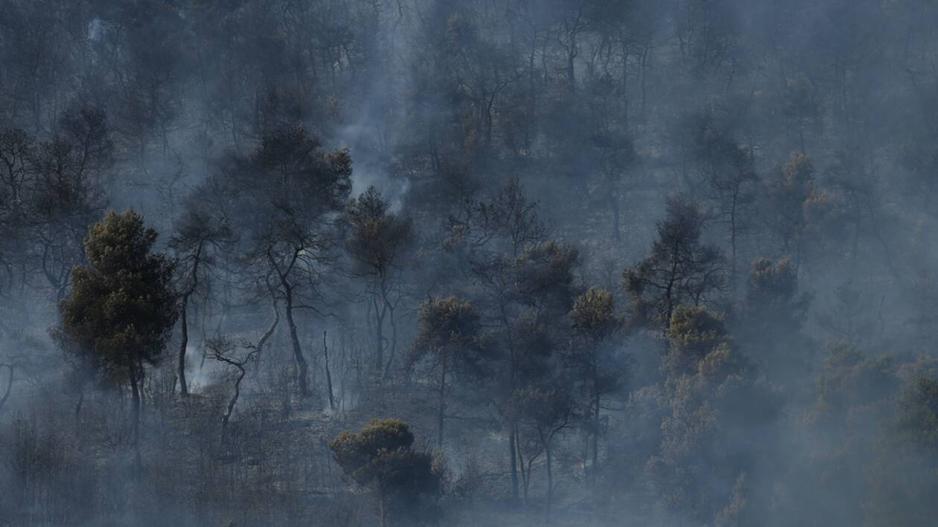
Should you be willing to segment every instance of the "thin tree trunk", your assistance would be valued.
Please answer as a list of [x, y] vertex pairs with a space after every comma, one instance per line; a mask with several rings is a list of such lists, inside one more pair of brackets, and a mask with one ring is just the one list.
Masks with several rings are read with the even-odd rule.
[[553, 483], [551, 442], [549, 438], [545, 443], [546, 465], [547, 479], [548, 481], [547, 488], [546, 512], [548, 521], [550, 518], [553, 495]]
[[439, 390], [439, 401], [438, 424], [438, 448], [442, 449], [444, 433], [445, 407], [445, 395], [447, 368], [447, 363], [448, 355], [447, 351], [442, 350], [441, 365], [441, 374]]
[[390, 378], [393, 363], [396, 355], [397, 345], [397, 336], [398, 332], [393, 308], [389, 308], [388, 316], [392, 332], [391, 345], [384, 371], [384, 378], [386, 379]]
[[630, 110], [629, 85], [629, 70], [628, 65], [630, 53], [629, 52], [629, 47], [626, 39], [621, 39], [622, 57], [622, 79], [621, 83], [622, 89], [622, 96], [624, 104], [624, 120], [625, 126], [627, 129], [629, 124]]
[[[527, 507], [528, 499], [528, 494], [530, 479], [530, 464], [529, 465], [526, 471], [524, 458], [517, 435], [517, 431], [513, 427], [512, 432], [511, 441], [516, 450], [516, 455], [518, 459], [521, 476], [523, 504]], [[529, 463], [534, 463], [533, 459], [529, 459]]]
[[379, 308], [378, 296], [372, 296], [372, 305], [375, 315], [375, 357], [374, 368], [376, 376], [380, 379], [384, 369], [384, 338], [383, 333], [384, 319], [386, 312], [386, 308], [383, 303]]
[[228, 363], [234, 365], [239, 369], [239, 375], [235, 383], [233, 397], [229, 400], [226, 411], [223, 418], [222, 427], [223, 434], [226, 428], [230, 418], [233, 413], [233, 410], [238, 400], [240, 393], [240, 385], [246, 373], [244, 367], [233, 362]]
[[513, 423], [509, 425], [509, 438], [510, 460], [510, 466], [512, 490], [512, 495], [513, 501], [517, 502], [519, 495], [519, 488], [517, 460], [516, 444], [517, 440]]
[[79, 421], [81, 408], [82, 408], [84, 399], [84, 387], [80, 385], [79, 389], [78, 400], [76, 404], [75, 411], [75, 415], [76, 425]]
[[192, 270], [192, 279], [191, 284], [182, 296], [180, 313], [181, 323], [181, 340], [178, 358], [178, 378], [180, 385], [180, 394], [184, 397], [188, 396], [188, 387], [185, 372], [185, 361], [189, 337], [187, 314], [189, 299], [198, 286], [198, 274], [204, 242], [200, 242], [195, 252]]
[[5, 390], [3, 395], [0, 399], [0, 410], [1, 412], [6, 403], [11, 393], [12, 387], [14, 380], [14, 367], [11, 363], [7, 365], [5, 365], [8, 370], [8, 376]]
[[737, 192], [734, 192], [733, 201], [732, 201], [730, 222], [731, 236], [731, 289], [735, 296], [737, 277], [737, 204]]
[[382, 487], [379, 491], [379, 510], [381, 525], [381, 527], [388, 527], [387, 517], [386, 502], [386, 492]]
[[666, 318], [664, 321], [663, 330], [663, 334], [667, 335], [669, 329], [671, 324], [671, 319], [674, 309], [673, 289], [677, 281], [677, 273], [678, 261], [677, 252], [675, 248], [672, 252], [671, 256], [673, 260], [669, 276], [669, 280], [665, 291], [666, 307]]
[[137, 475], [139, 475], [142, 463], [141, 459], [139, 443], [139, 428], [141, 408], [141, 399], [140, 388], [138, 385], [138, 374], [136, 365], [132, 361], [128, 366], [131, 385], [132, 397], [132, 439], [135, 452], [135, 466]]
[[189, 337], [187, 313], [189, 294], [187, 293], [181, 299], [180, 313], [181, 331], [180, 345], [178, 354], [177, 375], [180, 387], [180, 394], [183, 398], [188, 396], [188, 389], [185, 370], [185, 365], [186, 355]]
[[297, 379], [301, 396], [305, 398], [309, 396], [308, 365], [306, 360], [303, 355], [301, 346], [293, 313], [293, 296], [291, 287], [285, 287], [286, 291], [286, 301], [285, 312], [288, 324], [292, 347], [297, 368]]
[[387, 314], [392, 332], [391, 344], [388, 359], [384, 369], [384, 378], [386, 379], [390, 377], [391, 367], [396, 355], [397, 345], [397, 326], [395, 318], [395, 307], [390, 301], [386, 288], [383, 293], [383, 300], [387, 310]]
[[131, 387], [132, 399], [132, 429], [135, 443], [136, 441], [139, 426], [140, 406], [140, 393], [138, 385], [138, 379], [135, 365], [131, 363], [128, 368]]
[[598, 470], [598, 444], [600, 421], [600, 396], [598, 388], [598, 374], [596, 365], [594, 360], [593, 369], [593, 387], [592, 401], [593, 409], [592, 452], [592, 468], [590, 476], [591, 483], [595, 486], [596, 478]]
[[[535, 62], [537, 43], [537, 34], [536, 30], [532, 32], [531, 47], [528, 60], [529, 76], [529, 115], [534, 116], [537, 109], [536, 73]], [[524, 137], [525, 135], [524, 145], [525, 149], [530, 148], [531, 141], [531, 125], [529, 122], [524, 128]]]
[[256, 372], [260, 372], [261, 357], [264, 348], [266, 344], [273, 335], [279, 323], [279, 311], [277, 307], [276, 300], [273, 303], [273, 308], [275, 316], [271, 325], [260, 338], [256, 347], [256, 355], [255, 362]]
[[[516, 423], [513, 418], [509, 418], [509, 431], [510, 466], [512, 489], [512, 499], [516, 504], [519, 497], [518, 466], [516, 447], [517, 440]], [[499, 306], [500, 320], [507, 333], [507, 341], [509, 353], [509, 382], [510, 390], [513, 392], [515, 384], [516, 368], [515, 348], [511, 331], [512, 330], [503, 300]], [[518, 251], [516, 247], [514, 252], [516, 256]]]
[[335, 410], [335, 404], [329, 359], [327, 339], [327, 331], [323, 330], [323, 343], [324, 365], [330, 410]]
[[567, 51], [567, 59], [566, 74], [569, 86], [570, 93], [575, 94], [577, 89], [575, 71], [575, 60], [578, 53], [576, 38], [576, 32], [575, 30], [570, 33], [570, 46]]
[[641, 55], [640, 66], [641, 103], [641, 118], [644, 119], [646, 112], [646, 104], [647, 98], [646, 81], [647, 59], [649, 51], [647, 47], [644, 47]]

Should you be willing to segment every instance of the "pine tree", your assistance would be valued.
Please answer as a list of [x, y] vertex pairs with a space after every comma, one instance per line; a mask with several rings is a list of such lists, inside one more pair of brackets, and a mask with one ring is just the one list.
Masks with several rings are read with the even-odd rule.
[[154, 365], [161, 359], [177, 315], [177, 302], [172, 286], [173, 265], [161, 254], [151, 252], [158, 233], [144, 225], [143, 218], [133, 210], [119, 214], [112, 211], [101, 221], [92, 227], [85, 241], [86, 265], [76, 267], [72, 273], [72, 289], [60, 305], [61, 324], [57, 333], [66, 350], [80, 362], [118, 386], [129, 385], [132, 394], [135, 438], [138, 434], [142, 383], [147, 365]]

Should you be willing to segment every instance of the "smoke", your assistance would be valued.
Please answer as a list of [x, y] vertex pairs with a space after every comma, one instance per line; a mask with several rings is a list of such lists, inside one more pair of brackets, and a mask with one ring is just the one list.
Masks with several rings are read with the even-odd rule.
[[[368, 525], [422, 521], [415, 510], [403, 519], [378, 507], [375, 488], [364, 488], [336, 464], [328, 441], [375, 418], [400, 417], [414, 430], [417, 450], [434, 452], [445, 492], [436, 498], [435, 521], [453, 525], [929, 525], [934, 516], [935, 414], [936, 251], [929, 235], [938, 225], [935, 134], [935, 5], [917, 1], [557, 0], [355, 0], [119, 1], [0, 0], [0, 320], [0, 520], [0, 525]], [[137, 209], [159, 234], [154, 249], [176, 262], [173, 288], [192, 287], [185, 366], [190, 397], [180, 397], [176, 372], [181, 329], [177, 325], [160, 361], [143, 365], [140, 436], [132, 426], [132, 395], [120, 373], [80, 363], [62, 349], [60, 303], [72, 290], [71, 269], [88, 264], [81, 242], [105, 209]], [[424, 301], [454, 295], [479, 312], [478, 358], [447, 373], [419, 345]], [[611, 291], [618, 330], [603, 342], [601, 372], [590, 382], [577, 367], [590, 340], [569, 322], [575, 299], [591, 287]], [[303, 180], [344, 148], [351, 158], [350, 190], [335, 192], [334, 210], [316, 215], [329, 192]], [[235, 392], [239, 369], [203, 355], [209, 337], [227, 337], [258, 353]], [[344, 204], [376, 188], [389, 215], [349, 226]], [[312, 161], [271, 138], [299, 127], [320, 149]], [[170, 243], [198, 226], [213, 234], [198, 252]], [[257, 232], [289, 223], [297, 230], [263, 248]], [[576, 404], [530, 408], [557, 387]], [[76, 107], [101, 111], [100, 129], [76, 118]], [[311, 394], [299, 395], [300, 356], [307, 363]], [[615, 374], [593, 406], [591, 382]], [[697, 212], [678, 218], [667, 204], [679, 202]], [[676, 330], [661, 311], [687, 316]], [[291, 183], [266, 193], [260, 180]], [[447, 426], [442, 448], [434, 440], [441, 422]]]

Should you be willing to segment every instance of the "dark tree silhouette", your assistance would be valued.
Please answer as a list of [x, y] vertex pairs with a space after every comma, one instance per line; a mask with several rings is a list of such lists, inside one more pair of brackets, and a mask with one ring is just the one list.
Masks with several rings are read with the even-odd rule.
[[383, 527], [389, 525], [397, 519], [414, 521], [425, 515], [426, 504], [420, 502], [432, 498], [439, 492], [441, 483], [439, 468], [435, 467], [431, 455], [413, 450], [414, 437], [406, 423], [395, 419], [373, 420], [359, 432], [343, 432], [329, 444], [339, 465], [348, 476], [361, 486], [374, 489], [378, 498], [380, 522]]
[[317, 309], [314, 303], [316, 286], [323, 267], [330, 259], [337, 237], [334, 226], [337, 214], [345, 205], [350, 191], [351, 159], [346, 151], [324, 152], [319, 142], [300, 127], [280, 128], [265, 135], [259, 147], [249, 158], [232, 158], [219, 177], [228, 197], [228, 214], [243, 238], [245, 261], [253, 278], [264, 292], [269, 292], [283, 304], [296, 367], [296, 379], [301, 397], [311, 396], [308, 362], [303, 353], [296, 317], [298, 309]]
[[146, 365], [158, 364], [177, 316], [176, 296], [171, 284], [173, 268], [167, 257], [151, 251], [158, 233], [145, 227], [142, 217], [131, 210], [120, 214], [111, 212], [91, 229], [85, 242], [85, 253], [89, 264], [73, 269], [71, 292], [60, 304], [61, 323], [59, 334], [64, 345], [79, 361], [89, 364], [106, 379], [119, 385], [129, 384], [133, 402], [135, 436], [139, 428], [141, 387]]
[[668, 201], [665, 219], [657, 225], [658, 236], [652, 247], [650, 255], [634, 267], [626, 269], [623, 275], [626, 290], [631, 298], [636, 317], [639, 321], [661, 327], [665, 332], [669, 328], [672, 315], [677, 306], [685, 303], [698, 305], [706, 301], [712, 293], [717, 292], [724, 285], [724, 274], [723, 259], [718, 249], [701, 241], [705, 219], [697, 206], [683, 198], [673, 198]]
[[[398, 336], [395, 312], [401, 296], [395, 280], [402, 264], [401, 260], [413, 237], [412, 225], [409, 220], [389, 211], [389, 204], [383, 200], [374, 187], [370, 188], [350, 203], [346, 213], [351, 229], [346, 245], [349, 252], [361, 268], [361, 272], [370, 280], [369, 291], [375, 327], [375, 372], [388, 376], [396, 353]], [[385, 363], [385, 350], [389, 348], [384, 333], [386, 318], [392, 329], [388, 358]]]
[[186, 355], [189, 343], [189, 328], [188, 311], [191, 297], [199, 290], [200, 282], [204, 288], [204, 281], [214, 262], [214, 253], [232, 243], [233, 235], [225, 219], [212, 214], [207, 210], [203, 202], [192, 200], [189, 207], [180, 220], [169, 245], [177, 255], [176, 267], [181, 272], [178, 281], [180, 332], [179, 350], [177, 357], [177, 374], [181, 396], [188, 396], [188, 385], [186, 379]]
[[415, 349], [414, 360], [426, 355], [432, 356], [439, 371], [437, 428], [437, 448], [443, 448], [446, 399], [448, 376], [452, 376], [452, 370], [478, 372], [478, 365], [480, 358], [479, 341], [480, 335], [479, 317], [470, 303], [454, 297], [438, 299], [429, 299], [421, 306], [419, 328]]

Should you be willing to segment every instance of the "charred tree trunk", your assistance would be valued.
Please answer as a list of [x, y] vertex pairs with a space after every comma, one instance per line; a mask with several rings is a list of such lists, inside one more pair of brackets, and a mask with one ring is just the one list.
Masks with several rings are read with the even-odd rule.
[[530, 480], [530, 472], [534, 460], [534, 456], [529, 457], [526, 469], [525, 461], [518, 436], [517, 428], [513, 428], [511, 432], [511, 443], [516, 450], [515, 455], [517, 457], [519, 470], [521, 476], [522, 502], [524, 506], [527, 506]]
[[544, 444], [546, 459], [547, 487], [546, 510], [546, 516], [549, 521], [550, 518], [553, 495], [553, 484], [552, 461], [551, 441], [549, 437]]
[[5, 391], [2, 397], [0, 397], [0, 412], [3, 409], [11, 393], [12, 387], [14, 380], [14, 367], [13, 364], [1, 365], [0, 366], [8, 368], [8, 373]]
[[180, 321], [181, 325], [180, 338], [180, 346], [178, 354], [177, 375], [180, 387], [180, 395], [184, 397], [188, 397], [188, 389], [185, 368], [186, 355], [189, 337], [188, 332], [187, 311], [189, 294], [184, 294], [181, 300], [180, 311]]
[[296, 377], [301, 397], [305, 398], [310, 395], [308, 372], [308, 364], [303, 354], [294, 315], [295, 304], [294, 299], [294, 285], [290, 281], [289, 277], [301, 254], [302, 248], [295, 248], [289, 262], [283, 271], [268, 247], [267, 258], [272, 270], [276, 272], [285, 302], [285, 313], [288, 325], [294, 358], [297, 368]]
[[517, 439], [516, 429], [513, 423], [509, 425], [510, 470], [511, 474], [512, 494], [513, 501], [517, 502], [519, 495], [518, 464], [518, 457], [516, 449]]
[[390, 300], [390, 293], [385, 281], [383, 281], [381, 291], [382, 295], [382, 299], [388, 320], [390, 324], [392, 333], [387, 362], [384, 366], [384, 378], [386, 379], [390, 377], [391, 368], [396, 355], [397, 345], [397, 327], [395, 317], [395, 306]]
[[243, 365], [230, 361], [225, 361], [234, 366], [239, 370], [238, 378], [237, 376], [234, 387], [234, 392], [227, 405], [226, 411], [223, 417], [222, 428], [223, 433], [227, 426], [240, 395], [240, 386], [243, 379], [245, 377], [246, 371]]
[[188, 388], [185, 371], [185, 365], [186, 355], [189, 337], [189, 332], [187, 316], [189, 300], [191, 296], [195, 291], [198, 286], [198, 275], [203, 247], [201, 242], [197, 248], [194, 256], [191, 279], [191, 283], [187, 289], [182, 295], [180, 303], [180, 321], [181, 325], [180, 340], [180, 346], [178, 355], [177, 374], [180, 386], [180, 394], [184, 397], [188, 396]]
[[[508, 419], [511, 481], [512, 485], [512, 500], [517, 503], [519, 496], [518, 463], [517, 442], [518, 442], [517, 431], [517, 424], [513, 416], [509, 415]], [[517, 368], [514, 341], [511, 333], [512, 328], [505, 304], [500, 302], [499, 307], [500, 321], [507, 334], [507, 343], [509, 354], [509, 385], [512, 393], [515, 386]], [[514, 253], [517, 255], [517, 248]]]
[[445, 409], [445, 396], [448, 353], [444, 349], [441, 353], [441, 373], [439, 389], [438, 427], [438, 438], [437, 443], [439, 449], [442, 449], [444, 433]]
[[132, 424], [131, 422], [132, 441], [135, 451], [135, 460], [138, 471], [140, 467], [139, 434], [139, 428], [141, 409], [141, 405], [140, 380], [137, 369], [137, 365], [134, 363], [135, 359], [132, 359], [128, 364], [128, 371], [131, 388], [132, 400]]
[[386, 314], [386, 306], [382, 303], [379, 307], [378, 296], [372, 298], [373, 309], [375, 310], [375, 356], [374, 369], [376, 377], [380, 377], [384, 368], [384, 337], [383, 333], [384, 321]]
[[81, 409], [83, 405], [84, 399], [84, 386], [79, 386], [78, 399], [75, 407], [74, 416], [77, 425], [80, 421], [80, 415]]
[[592, 405], [592, 445], [592, 461], [590, 481], [594, 487], [595, 485], [598, 469], [598, 450], [600, 427], [600, 396], [598, 386], [598, 373], [595, 359], [592, 365]]
[[288, 324], [293, 353], [297, 368], [297, 380], [301, 396], [305, 398], [309, 396], [308, 365], [303, 355], [293, 312], [294, 308], [293, 293], [292, 286], [285, 286], [285, 312]]
[[134, 431], [136, 431], [138, 420], [139, 422], [140, 398], [140, 394], [138, 384], [138, 380], [135, 366], [132, 363], [129, 367], [129, 375], [131, 387], [132, 401], [132, 414]]
[[381, 527], [388, 527], [387, 508], [387, 493], [382, 484], [379, 488], [379, 497], [378, 501], [379, 505], [379, 509], [380, 523]]
[[334, 398], [333, 389], [329, 359], [327, 339], [327, 333], [324, 329], [323, 334], [323, 343], [324, 365], [330, 409], [334, 411], [336, 407]]
[[255, 375], [259, 377], [261, 359], [264, 347], [274, 333], [279, 324], [279, 310], [276, 301], [273, 302], [274, 319], [271, 325], [260, 338], [256, 346], [255, 369]]

